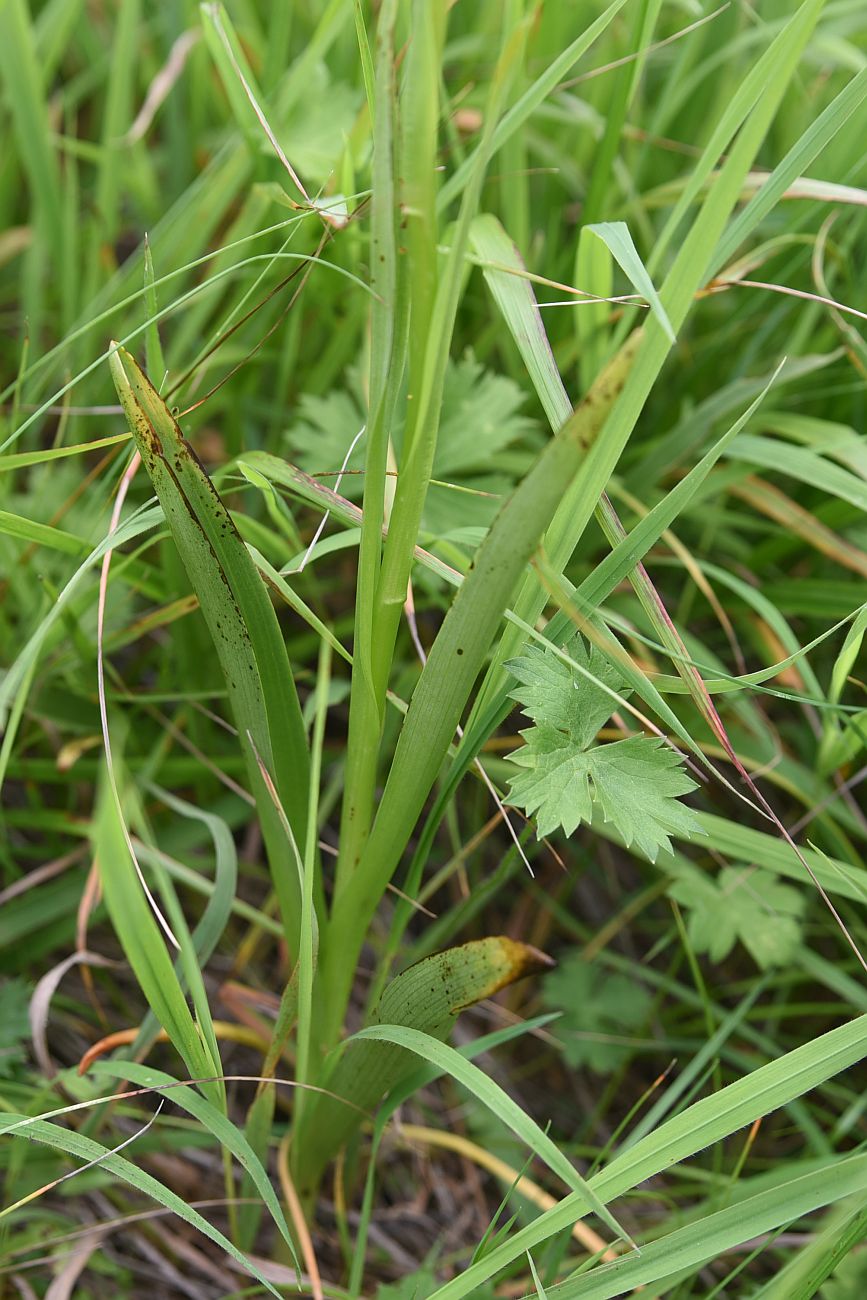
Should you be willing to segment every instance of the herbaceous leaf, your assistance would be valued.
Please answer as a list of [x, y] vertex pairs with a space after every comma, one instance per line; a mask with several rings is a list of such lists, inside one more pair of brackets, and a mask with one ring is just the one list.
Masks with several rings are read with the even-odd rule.
[[[241, 736], [251, 735], [262, 758], [270, 768], [300, 842], [306, 818], [306, 780], [308, 761], [304, 728], [284, 641], [265, 586], [231, 518], [195, 454], [164, 402], [129, 353], [120, 347], [109, 357], [112, 375], [132, 433], [198, 598], [226, 678]], [[250, 762], [254, 778], [258, 773], [257, 763]]]
[[[320, 481], [334, 488], [333, 471], [335, 479], [355, 438], [365, 421], [359, 373], [353, 369], [350, 373], [350, 389], [332, 389], [325, 395], [304, 394], [300, 399], [298, 408], [299, 418], [289, 429], [287, 436], [291, 459], [309, 475], [330, 475]], [[341, 494], [351, 499], [361, 499], [365, 480], [360, 473], [364, 464], [364, 444], [359, 440], [347, 462], [347, 475], [340, 487]]]
[[692, 812], [677, 799], [695, 788], [695, 783], [686, 775], [678, 755], [657, 738], [640, 736], [582, 751], [568, 736], [546, 725], [521, 732], [527, 742], [510, 760], [527, 770], [510, 780], [510, 801], [536, 817], [539, 838], [561, 828], [569, 836], [583, 823], [590, 823], [597, 807], [606, 821], [614, 825], [628, 847], [634, 845], [654, 861], [660, 848], [671, 851], [670, 834], [688, 837], [700, 827]]
[[629, 1043], [622, 1040], [633, 1036], [645, 1024], [653, 1001], [644, 987], [624, 975], [612, 974], [598, 970], [576, 953], [562, 963], [544, 982], [544, 999], [547, 1006], [562, 1013], [553, 1031], [563, 1045], [563, 1057], [573, 1067], [587, 1066], [601, 1074], [609, 1074], [619, 1067], [629, 1052]]
[[531, 648], [507, 666], [522, 685], [512, 693], [536, 725], [520, 733], [526, 744], [509, 758], [523, 771], [510, 779], [510, 800], [535, 818], [540, 838], [560, 828], [569, 836], [582, 824], [590, 824], [595, 810], [620, 833], [627, 848], [633, 845], [654, 861], [660, 848], [671, 850], [669, 835], [689, 836], [700, 828], [692, 812], [677, 800], [696, 787], [682, 767], [680, 756], [657, 738], [634, 736], [608, 745], [590, 745], [616, 703], [609, 691], [616, 691], [622, 682], [617, 671], [596, 648], [588, 654], [580, 637], [568, 648], [577, 668], [566, 663], [552, 651]]
[[[488, 524], [496, 508], [496, 498], [513, 487], [513, 474], [490, 470], [497, 453], [521, 440], [535, 427], [520, 411], [526, 396], [512, 380], [487, 370], [468, 352], [460, 361], [447, 363], [440, 428], [433, 468], [433, 479], [493, 495], [480, 498], [434, 484], [430, 488], [423, 518], [424, 530], [439, 536], [460, 524]], [[349, 387], [323, 396], [306, 394], [300, 401], [300, 420], [288, 430], [291, 457], [306, 473], [328, 475], [322, 481], [331, 488], [366, 417], [361, 376], [351, 369]], [[360, 499], [363, 491], [364, 438], [358, 440], [346, 465], [347, 477], [342, 480], [340, 493], [352, 500]], [[392, 424], [397, 434], [396, 453], [400, 456], [399, 430], [404, 427], [405, 393]]]
[[803, 1245], [788, 1254], [788, 1259], [760, 1289], [754, 1292], [751, 1300], [804, 1300], [817, 1295], [823, 1300], [860, 1300], [867, 1292], [867, 1256], [860, 1250], [867, 1228], [867, 1196], [863, 1192], [839, 1203], [823, 1217], [816, 1231], [807, 1236]]
[[[324, 64], [318, 63], [312, 70], [306, 93], [281, 134], [281, 142], [285, 151], [311, 191], [313, 183], [323, 186], [332, 179], [341, 152], [350, 136], [361, 98], [355, 88], [342, 81], [332, 81]], [[269, 146], [263, 137], [262, 151], [267, 152]]]
[[[235, 899], [237, 876], [237, 851], [228, 825], [222, 818], [192, 805], [157, 786], [149, 789], [168, 807], [181, 816], [204, 823], [210, 834], [215, 849], [215, 867], [213, 887], [203, 912], [191, 936], [191, 944], [195, 951], [199, 968], [204, 969], [226, 927]], [[144, 1042], [154, 1030], [157, 1021], [152, 1010], [142, 1020], [139, 1033], [139, 1042]], [[177, 957], [175, 968], [181, 987], [185, 987], [184, 964]]]
[[615, 709], [617, 702], [605, 687], [620, 691], [622, 680], [618, 671], [594, 645], [588, 651], [582, 638], [576, 638], [568, 647], [570, 657], [586, 670], [586, 675], [552, 653], [535, 644], [529, 645], [523, 654], [506, 665], [510, 673], [521, 685], [509, 693], [522, 707], [523, 712], [537, 724], [545, 724], [568, 733], [575, 744], [585, 748], [595, 739], [599, 730]]
[[526, 401], [525, 394], [513, 380], [485, 369], [468, 351], [458, 362], [451, 362], [447, 369], [437, 450], [434, 463], [435, 477], [446, 478], [485, 469], [491, 457], [526, 434], [534, 427], [533, 422], [520, 413]]
[[633, 843], [654, 861], [659, 847], [670, 850], [669, 833], [687, 838], [699, 829], [698, 821], [688, 807], [679, 802], [679, 797], [695, 789], [697, 784], [685, 773], [680, 755], [657, 737], [636, 736], [612, 744], [595, 747], [592, 751], [591, 781], [605, 821], [614, 824], [628, 847]]
[[745, 865], [728, 866], [715, 881], [684, 865], [678, 868], [678, 877], [669, 890], [670, 896], [688, 909], [687, 932], [696, 951], [706, 953], [715, 963], [724, 959], [738, 941], [742, 942], [761, 969], [784, 964], [794, 956], [801, 939], [804, 898], [798, 890], [780, 882], [768, 872]]
[[635, 1244], [610, 1212], [595, 1195], [590, 1186], [545, 1130], [501, 1088], [481, 1070], [448, 1045], [425, 1033], [403, 1026], [381, 1024], [368, 1026], [353, 1037], [355, 1042], [369, 1040], [391, 1043], [404, 1047], [450, 1075], [476, 1097], [533, 1151], [541, 1160], [579, 1195], [587, 1197], [587, 1203], [609, 1228], [631, 1247]]
[[606, 425], [633, 362], [637, 340], [632, 336], [611, 362], [569, 420], [545, 446], [535, 464], [498, 511], [446, 615], [412, 695], [373, 825], [355, 873], [335, 899], [331, 925], [346, 941], [331, 959], [334, 989], [350, 983], [339, 967], [351, 971], [374, 911], [400, 859], [435, 782], [514, 591], [564, 493], [564, 484], [571, 484], [586, 451]]

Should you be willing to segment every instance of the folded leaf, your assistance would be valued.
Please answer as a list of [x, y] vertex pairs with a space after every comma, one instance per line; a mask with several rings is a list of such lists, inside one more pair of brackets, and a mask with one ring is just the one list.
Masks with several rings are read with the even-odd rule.
[[[444, 1041], [460, 1012], [523, 977], [552, 967], [552, 960], [529, 945], [501, 936], [472, 941], [421, 960], [394, 978], [386, 988], [372, 1016], [371, 1023], [407, 1026]], [[389, 1042], [354, 1041], [338, 1056], [323, 1085], [335, 1096], [321, 1096], [306, 1118], [297, 1160], [303, 1186], [316, 1181], [330, 1158], [340, 1149], [363, 1116], [418, 1063], [408, 1050]]]
[[130, 354], [118, 346], [110, 358], [112, 376], [142, 460], [151, 479], [212, 638], [229, 693], [266, 842], [271, 868], [291, 948], [295, 950], [299, 904], [299, 886], [294, 853], [261, 772], [260, 760], [271, 776], [297, 844], [305, 843], [309, 762], [304, 725], [283, 637], [266, 587], [226, 508], [168, 408]]

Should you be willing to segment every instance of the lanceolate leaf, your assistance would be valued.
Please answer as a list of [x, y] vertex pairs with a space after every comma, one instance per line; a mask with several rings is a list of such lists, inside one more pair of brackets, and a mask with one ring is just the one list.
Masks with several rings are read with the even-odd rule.
[[675, 343], [675, 335], [664, 307], [645, 267], [641, 260], [625, 222], [603, 222], [586, 227], [602, 240], [638, 292], [647, 300], [671, 343]]
[[[836, 1158], [824, 1168], [765, 1190], [650, 1243], [641, 1252], [600, 1266], [589, 1274], [549, 1289], [549, 1300], [604, 1300], [631, 1293], [636, 1289], [673, 1277], [682, 1270], [692, 1269], [741, 1244], [843, 1198], [867, 1190], [867, 1156], [861, 1154], [841, 1160]], [[788, 1294], [806, 1296], [806, 1291], [793, 1291]]]
[[[867, 1016], [861, 1016], [770, 1062], [723, 1089], [695, 1103], [616, 1156], [590, 1180], [590, 1186], [606, 1203], [778, 1108], [861, 1061], [867, 1053]], [[570, 1195], [544, 1214], [435, 1292], [429, 1300], [460, 1300], [473, 1294], [475, 1287], [558, 1232], [571, 1227], [577, 1217], [587, 1214], [589, 1206], [579, 1194]]]
[[[401, 973], [387, 986], [373, 1014], [371, 1023], [409, 1026], [441, 1040], [446, 1038], [460, 1011], [528, 975], [550, 968], [554, 962], [531, 946], [502, 936], [473, 941], [426, 958]], [[322, 1097], [306, 1117], [299, 1163], [306, 1179], [312, 1169], [318, 1172], [345, 1141], [361, 1119], [363, 1111], [374, 1108], [388, 1090], [395, 1086], [416, 1064], [412, 1053], [391, 1042], [354, 1041], [343, 1050], [325, 1084], [337, 1097]]]
[[114, 1175], [138, 1191], [152, 1198], [201, 1232], [240, 1264], [273, 1295], [279, 1298], [280, 1294], [267, 1280], [252, 1261], [236, 1248], [233, 1243], [181, 1197], [134, 1163], [85, 1135], [47, 1121], [11, 1113], [0, 1116], [0, 1133], [15, 1131], [15, 1135], [67, 1153], [85, 1162], [98, 1161], [100, 1168]]
[[244, 750], [290, 945], [295, 949], [299, 890], [297, 869], [271, 793], [264, 784], [260, 763], [270, 772], [297, 844], [303, 844], [306, 824], [309, 760], [303, 722], [285, 645], [270, 598], [252, 560], [227, 511], [168, 408], [129, 353], [118, 347], [110, 358], [112, 376], [144, 464], [154, 486], [210, 632], [226, 682]]
[[[192, 1078], [210, 1078], [221, 1073], [219, 1061], [213, 1059], [188, 1006], [161, 934], [138, 880], [120, 822], [116, 803], [105, 784], [100, 793], [93, 825], [94, 851], [110, 917], [122, 947], [151, 1009], [181, 1056]], [[213, 1093], [216, 1101], [217, 1091], [214, 1085], [204, 1085]]]

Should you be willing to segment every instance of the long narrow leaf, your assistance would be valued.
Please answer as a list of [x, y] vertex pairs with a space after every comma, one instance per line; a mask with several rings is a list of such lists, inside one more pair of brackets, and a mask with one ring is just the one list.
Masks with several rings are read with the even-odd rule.
[[16, 1135], [63, 1152], [83, 1161], [98, 1161], [101, 1168], [117, 1177], [134, 1189], [153, 1199], [199, 1231], [227, 1253], [273, 1295], [280, 1300], [280, 1294], [258, 1269], [225, 1235], [212, 1225], [180, 1196], [126, 1158], [112, 1152], [102, 1144], [84, 1135], [50, 1122], [12, 1113], [0, 1115], [0, 1134], [16, 1129]]
[[[591, 1187], [606, 1203], [800, 1096], [862, 1060], [867, 1053], [867, 1016], [862, 1016], [823, 1035], [755, 1071], [713, 1095], [696, 1102], [621, 1155], [616, 1155], [604, 1171], [590, 1179]], [[500, 1270], [572, 1224], [589, 1209], [586, 1200], [574, 1193], [465, 1270], [461, 1276], [439, 1288], [429, 1300], [460, 1300]]]
[[264, 584], [230, 516], [162, 398], [128, 353], [118, 348], [110, 358], [112, 374], [133, 435], [158, 496], [207, 623], [228, 688], [262, 824], [289, 941], [293, 949], [297, 946], [299, 886], [291, 852], [271, 795], [264, 781], [260, 763], [271, 773], [297, 843], [303, 843], [306, 825], [309, 760], [303, 721], [283, 637]]

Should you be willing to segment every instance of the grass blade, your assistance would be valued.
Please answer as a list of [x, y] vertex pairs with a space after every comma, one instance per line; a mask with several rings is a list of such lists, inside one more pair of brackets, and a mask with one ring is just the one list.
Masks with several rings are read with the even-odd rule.
[[644, 1247], [640, 1257], [626, 1258], [599, 1266], [588, 1275], [549, 1289], [549, 1300], [605, 1300], [666, 1279], [720, 1257], [733, 1248], [846, 1197], [864, 1192], [867, 1187], [867, 1156], [861, 1155], [831, 1162], [828, 1167], [768, 1189], [661, 1238]]
[[[867, 1016], [860, 1016], [756, 1070], [713, 1095], [691, 1105], [622, 1155], [616, 1155], [604, 1171], [590, 1179], [591, 1188], [607, 1202], [742, 1128], [856, 1064], [867, 1054]], [[589, 1207], [579, 1194], [573, 1194], [465, 1271], [462, 1276], [440, 1287], [429, 1300], [460, 1300], [501, 1269], [572, 1224]]]
[[107, 1148], [91, 1138], [47, 1121], [11, 1113], [0, 1116], [0, 1133], [14, 1132], [24, 1138], [66, 1153], [78, 1159], [98, 1163], [101, 1169], [113, 1174], [131, 1187], [156, 1201], [196, 1229], [227, 1253], [273, 1295], [280, 1300], [280, 1294], [263, 1275], [253, 1262], [235, 1247], [233, 1243], [181, 1197], [121, 1155], [114, 1154]]

